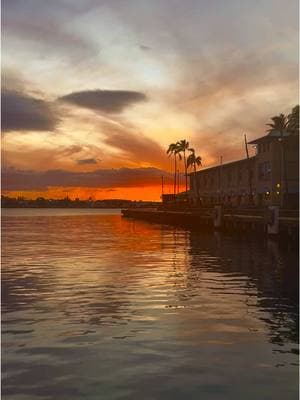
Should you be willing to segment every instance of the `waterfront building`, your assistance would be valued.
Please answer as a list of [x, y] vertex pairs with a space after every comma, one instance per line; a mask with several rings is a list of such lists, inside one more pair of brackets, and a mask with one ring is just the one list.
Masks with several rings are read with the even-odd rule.
[[278, 205], [285, 208], [298, 208], [299, 186], [299, 137], [295, 135], [283, 136], [270, 134], [254, 140], [248, 143], [255, 147], [255, 155], [251, 157], [200, 170], [195, 173], [189, 174], [190, 178], [190, 183], [189, 198], [191, 203], [206, 206], [211, 206], [215, 204], [223, 204], [226, 206], [257, 206]]

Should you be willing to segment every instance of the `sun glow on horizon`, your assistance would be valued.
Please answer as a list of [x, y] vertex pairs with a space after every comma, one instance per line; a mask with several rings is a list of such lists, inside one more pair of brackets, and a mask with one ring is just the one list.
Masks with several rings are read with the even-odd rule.
[[[106, 188], [68, 187], [51, 187], [47, 190], [35, 191], [3, 191], [3, 195], [16, 198], [19, 197], [23, 197], [26, 199], [35, 199], [39, 197], [42, 197], [46, 199], [62, 199], [68, 197], [73, 200], [77, 198], [84, 200], [91, 198], [93, 200], [118, 199], [137, 201], [141, 200], [144, 201], [161, 201], [162, 187], [158, 185], [152, 185], [154, 186], [138, 187], [122, 187]], [[172, 194], [174, 189], [172, 185], [164, 185], [164, 194]], [[180, 186], [180, 191], [186, 190], [184, 186]]]

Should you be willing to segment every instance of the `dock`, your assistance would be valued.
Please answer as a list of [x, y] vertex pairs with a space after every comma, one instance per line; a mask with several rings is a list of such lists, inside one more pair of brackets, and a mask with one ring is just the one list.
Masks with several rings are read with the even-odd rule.
[[208, 230], [217, 230], [229, 232], [245, 232], [276, 236], [283, 235], [294, 239], [298, 238], [299, 228], [299, 217], [298, 210], [281, 210], [277, 207], [261, 209], [223, 209], [220, 205], [213, 208], [175, 210], [171, 210], [150, 208], [130, 208], [122, 210], [122, 215], [127, 218], [139, 219], [151, 222], [175, 225]]

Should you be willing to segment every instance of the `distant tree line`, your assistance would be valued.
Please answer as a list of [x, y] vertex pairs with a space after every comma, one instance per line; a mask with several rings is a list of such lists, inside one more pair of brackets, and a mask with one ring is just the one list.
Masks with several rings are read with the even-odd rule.
[[1, 207], [4, 208], [115, 208], [149, 206], [153, 206], [159, 204], [156, 202], [138, 201], [134, 201], [122, 199], [116, 199], [94, 200], [91, 197], [87, 200], [82, 200], [77, 197], [74, 201], [68, 197], [61, 199], [47, 199], [43, 197], [39, 197], [35, 199], [27, 199], [21, 196], [16, 198], [5, 196], [1, 196]]

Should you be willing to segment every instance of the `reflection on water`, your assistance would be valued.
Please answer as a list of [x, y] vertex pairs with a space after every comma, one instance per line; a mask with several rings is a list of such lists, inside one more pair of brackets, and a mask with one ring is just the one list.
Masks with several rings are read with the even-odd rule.
[[2, 340], [3, 398], [8, 399], [130, 399], [297, 399], [298, 353], [298, 265], [297, 256], [293, 249], [279, 249], [277, 243], [200, 233], [173, 227], [123, 219], [117, 212], [101, 211], [86, 213], [82, 210], [56, 214], [51, 210], [11, 210], [2, 217]]

